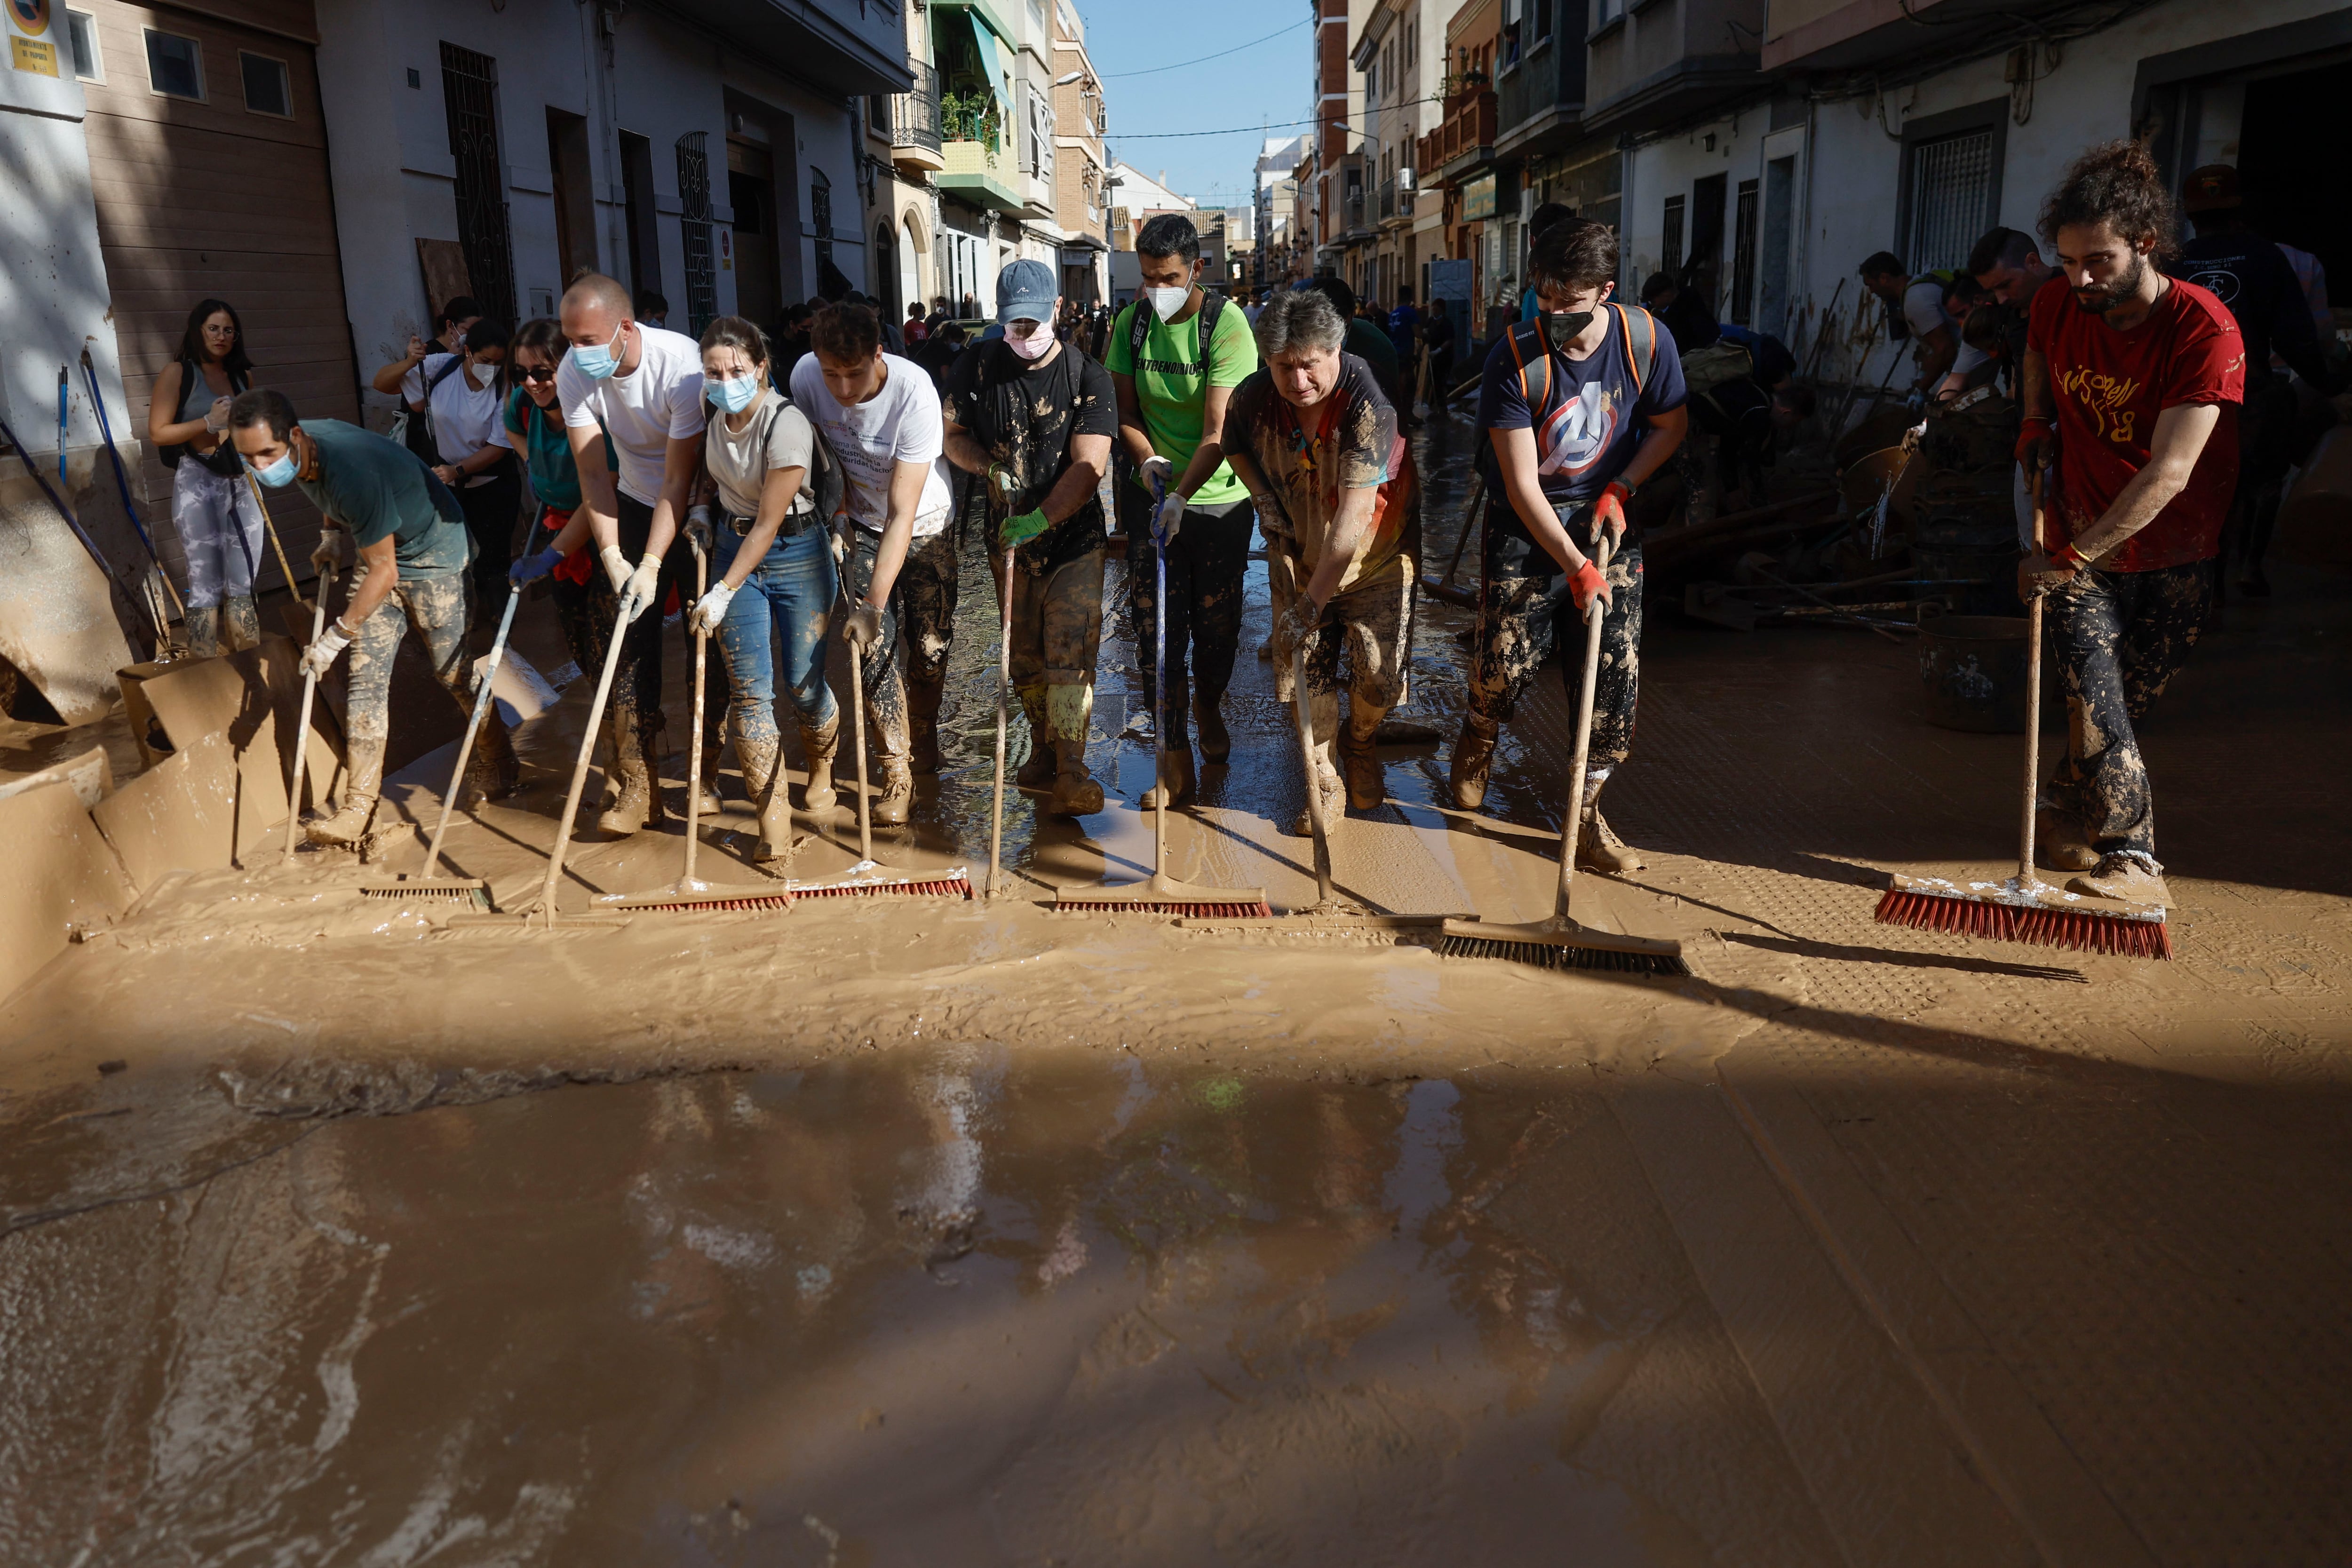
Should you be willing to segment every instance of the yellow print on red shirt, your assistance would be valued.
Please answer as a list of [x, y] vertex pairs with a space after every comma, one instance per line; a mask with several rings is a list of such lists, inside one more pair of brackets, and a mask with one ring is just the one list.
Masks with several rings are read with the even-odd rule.
[[2095, 429], [2115, 443], [2133, 444], [2137, 411], [2124, 407], [2141, 388], [2136, 381], [2114, 377], [2084, 366], [2055, 374], [2054, 381], [2059, 393], [2077, 397], [2088, 412]]

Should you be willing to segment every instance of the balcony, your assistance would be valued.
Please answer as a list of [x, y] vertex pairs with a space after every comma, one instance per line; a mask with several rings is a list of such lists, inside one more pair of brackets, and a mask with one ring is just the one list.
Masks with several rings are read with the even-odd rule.
[[1585, 134], [1639, 135], [1716, 113], [1758, 90], [1764, 80], [1758, 54], [1743, 47], [1744, 39], [1761, 39], [1768, 23], [1765, 0], [1724, 0], [1713, 9], [1656, 6], [1628, 13], [1623, 24], [1588, 43], [1582, 131]]
[[1003, 212], [1019, 213], [1026, 208], [1026, 201], [1013, 183], [1021, 177], [1015, 173], [1013, 157], [997, 142], [979, 140], [943, 140], [942, 165], [934, 181], [941, 192], [958, 195], [973, 204]]
[[1584, 100], [1587, 51], [1580, 40], [1549, 37], [1538, 40], [1524, 56], [1518, 67], [1498, 83], [1497, 157], [1523, 156], [1550, 153], [1578, 139]]
[[911, 91], [892, 95], [890, 121], [893, 162], [902, 170], [918, 173], [938, 173], [943, 166], [943, 144], [939, 89], [935, 67], [916, 61], [911, 66], [916, 82]]
[[1410, 181], [1391, 176], [1382, 182], [1379, 189], [1377, 208], [1379, 219], [1384, 225], [1410, 220], [1414, 213], [1414, 191]]
[[1497, 107], [1496, 92], [1482, 86], [1458, 91], [1447, 102], [1447, 113], [1438, 128], [1417, 140], [1416, 167], [1438, 180], [1452, 180], [1492, 159], [1496, 134]]

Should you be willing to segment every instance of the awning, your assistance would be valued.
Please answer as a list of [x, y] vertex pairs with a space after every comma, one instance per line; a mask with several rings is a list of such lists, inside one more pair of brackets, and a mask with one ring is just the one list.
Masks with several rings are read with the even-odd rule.
[[[935, 11], [961, 20], [946, 22], [948, 27], [966, 29], [975, 48], [978, 65], [997, 101], [1008, 138], [1014, 128], [1013, 100], [1009, 84], [1015, 78], [1013, 47], [998, 33], [987, 14], [977, 5], [940, 5]], [[961, 44], [961, 37], [950, 32], [937, 40], [952, 49]], [[948, 49], [937, 49], [934, 55], [943, 60], [948, 57]]]

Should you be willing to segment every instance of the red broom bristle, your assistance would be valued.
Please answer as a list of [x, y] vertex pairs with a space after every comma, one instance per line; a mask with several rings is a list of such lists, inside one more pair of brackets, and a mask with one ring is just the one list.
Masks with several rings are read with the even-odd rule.
[[972, 897], [969, 879], [951, 878], [927, 881], [881, 882], [798, 888], [793, 889], [795, 896], [803, 898], [899, 895], [940, 896], [967, 899]]
[[1196, 919], [1272, 918], [1271, 905], [1264, 901], [1250, 903], [1180, 903], [1139, 900], [1117, 901], [1089, 901], [1063, 905], [1062, 909], [1093, 912], [1140, 912]]
[[668, 911], [682, 912], [776, 910], [788, 909], [793, 901], [793, 894], [787, 892], [724, 899], [683, 900], [678, 901], [632, 906], [635, 910], [656, 912]]
[[1990, 940], [2000, 940], [2096, 953], [2168, 960], [2174, 956], [2165, 921], [2080, 910], [2023, 909], [1993, 901], [1889, 889], [1874, 912], [1877, 922]]

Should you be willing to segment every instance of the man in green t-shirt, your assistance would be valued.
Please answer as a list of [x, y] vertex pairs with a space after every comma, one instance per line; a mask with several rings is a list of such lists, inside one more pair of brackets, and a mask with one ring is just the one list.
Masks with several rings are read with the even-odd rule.
[[1181, 214], [1161, 214], [1143, 225], [1135, 247], [1143, 295], [1114, 320], [1106, 360], [1118, 398], [1120, 445], [1135, 468], [1134, 483], [1119, 487], [1117, 515], [1128, 541], [1129, 601], [1143, 679], [1155, 679], [1154, 617], [1159, 610], [1152, 548], [1164, 550], [1167, 572], [1164, 768], [1142, 804], [1179, 804], [1192, 795], [1195, 778], [1186, 713], [1200, 721], [1204, 761], [1224, 763], [1232, 745], [1217, 706], [1231, 679], [1239, 636], [1253, 511], [1247, 491], [1223, 460], [1220, 432], [1232, 390], [1259, 367], [1256, 348], [1243, 310], [1201, 289], [1200, 239], [1192, 223]]
[[[436, 678], [463, 709], [471, 711], [465, 640], [470, 615], [472, 542], [456, 496], [406, 447], [360, 427], [330, 418], [302, 422], [283, 393], [257, 388], [239, 395], [230, 406], [228, 424], [234, 447], [262, 484], [275, 489], [295, 484], [325, 518], [324, 536], [313, 559], [320, 567], [320, 594], [331, 570], [349, 567], [346, 609], [301, 656], [305, 671], [321, 676], [347, 647], [352, 652], [344, 726], [348, 742], [342, 805], [333, 815], [307, 826], [309, 839], [322, 846], [351, 847], [366, 837], [380, 795], [388, 728], [388, 694], [394, 661], [404, 630], [415, 630]], [[467, 765], [464, 795], [496, 799], [514, 790], [520, 766], [496, 707], [491, 705]]]

